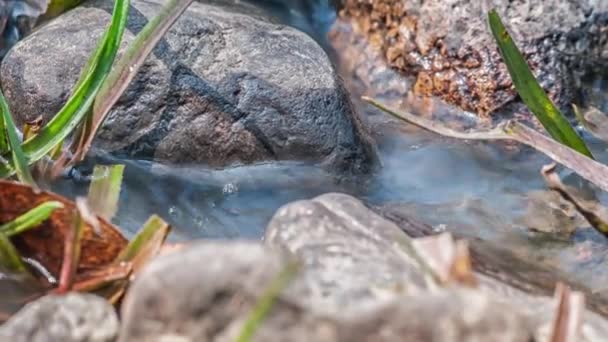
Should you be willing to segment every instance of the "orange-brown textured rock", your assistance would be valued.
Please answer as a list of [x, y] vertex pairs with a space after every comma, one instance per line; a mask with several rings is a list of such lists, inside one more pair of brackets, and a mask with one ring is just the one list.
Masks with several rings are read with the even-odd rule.
[[[397, 0], [343, 0], [339, 18], [331, 34], [332, 40], [343, 60], [363, 58], [370, 53], [361, 53], [367, 49], [374, 49], [380, 58], [376, 60], [358, 60], [348, 64], [356, 79], [368, 88], [381, 86], [383, 82], [376, 73], [359, 69], [378, 69], [379, 62], [398, 71], [401, 78], [409, 78], [416, 95], [437, 96], [450, 103], [484, 116], [500, 109], [517, 97], [486, 22], [486, 13], [489, 8], [484, 8], [482, 0], [439, 0], [419, 1]], [[608, 1], [525, 0], [517, 2], [494, 0], [488, 2], [500, 13], [542, 84], [560, 104], [568, 104], [574, 97], [576, 77], [598, 68], [608, 66], [608, 33]], [[390, 86], [388, 92], [395, 92]]]

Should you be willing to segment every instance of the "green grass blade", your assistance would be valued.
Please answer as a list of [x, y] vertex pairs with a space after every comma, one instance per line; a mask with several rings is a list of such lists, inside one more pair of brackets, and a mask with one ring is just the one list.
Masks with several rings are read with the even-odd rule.
[[8, 140], [12, 158], [12, 164], [20, 181], [33, 187], [38, 188], [30, 172], [28, 163], [21, 147], [21, 142], [18, 136], [18, 131], [14, 123], [6, 101], [1, 91], [0, 92], [0, 109], [2, 116], [2, 121], [4, 125], [4, 131]]
[[0, 119], [0, 157], [10, 152], [9, 148], [8, 141], [6, 134], [6, 130], [4, 122], [4, 120]]
[[139, 70], [150, 53], [167, 31], [194, 0], [169, 0], [155, 17], [150, 20], [130, 44], [125, 52], [118, 61], [104, 82], [95, 100], [92, 119], [82, 133], [84, 136], [78, 145], [71, 149], [75, 154], [75, 159], [82, 160], [86, 154], [98, 130], [112, 107], [127, 88], [129, 84]]
[[[125, 262], [135, 262], [137, 257], [143, 253], [147, 253], [146, 248], [151, 248], [155, 249], [160, 248], [166, 237], [170, 231], [170, 227], [163, 219], [156, 215], [152, 215], [147, 221], [137, 234], [117, 257], [115, 261], [116, 263]], [[154, 242], [155, 246], [149, 244]]]
[[242, 329], [240, 334], [236, 340], [236, 342], [247, 342], [251, 341], [256, 331], [270, 312], [281, 292], [286, 288], [289, 283], [296, 275], [299, 268], [299, 264], [295, 262], [289, 262], [279, 274], [278, 274], [258, 300]]
[[7, 237], [11, 237], [23, 232], [39, 224], [48, 219], [54, 210], [61, 208], [63, 208], [63, 203], [56, 201], [48, 201], [39, 205], [11, 221], [0, 226], [0, 233], [6, 235]]
[[537, 81], [529, 68], [527, 63], [506, 29], [503, 24], [499, 16], [495, 10], [491, 10], [488, 14], [490, 27], [515, 86], [520, 96], [529, 109], [538, 119], [546, 130], [553, 138], [561, 143], [574, 149], [580, 153], [589, 157], [594, 158], [584, 142], [578, 135], [563, 115], [552, 102]]
[[47, 9], [43, 16], [44, 19], [47, 20], [54, 18], [67, 11], [73, 8], [82, 3], [82, 0], [50, 0]]
[[[78, 86], [59, 113], [34, 137], [23, 144], [23, 150], [29, 163], [33, 163], [52, 151], [55, 146], [63, 141], [83, 120], [90, 111], [96, 95], [111, 69], [125, 29], [129, 5], [129, 0], [116, 0], [110, 25], [88, 64], [89, 69], [87, 74], [79, 80]], [[0, 164], [0, 177], [10, 175], [12, 170]]]
[[111, 221], [117, 210], [124, 168], [124, 165], [114, 165], [110, 166], [96, 165], [93, 172], [91, 184], [89, 188], [87, 202], [91, 210], [97, 215]]
[[6, 235], [0, 233], [0, 264], [3, 268], [3, 270], [11, 272], [17, 274], [29, 274], [29, 273], [18, 252], [14, 246], [10, 241]]

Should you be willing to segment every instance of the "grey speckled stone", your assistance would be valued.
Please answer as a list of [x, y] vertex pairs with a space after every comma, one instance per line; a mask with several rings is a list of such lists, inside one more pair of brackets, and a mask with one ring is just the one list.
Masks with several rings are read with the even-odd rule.
[[[187, 341], [206, 342], [233, 342], [239, 334], [255, 303], [285, 265], [290, 256], [274, 248], [256, 242], [208, 242], [196, 243], [152, 262], [140, 275], [128, 292], [122, 308], [123, 325], [118, 342], [183, 342]], [[326, 308], [313, 305], [319, 304], [310, 282], [309, 269], [303, 269], [280, 295], [269, 314], [258, 327], [253, 337], [254, 342], [361, 342], [434, 341], [438, 342], [485, 341], [506, 341], [513, 342], [528, 341], [532, 330], [525, 323], [525, 319], [507, 303], [498, 303], [486, 294], [463, 290], [453, 290], [437, 293], [419, 293], [394, 297], [389, 301], [371, 303], [351, 291], [343, 294], [353, 296], [341, 312], [328, 313]], [[351, 276], [335, 280], [345, 284], [356, 278]], [[335, 290], [327, 296], [337, 296], [339, 291]]]
[[[221, 5], [218, 0], [214, 4], [194, 2], [161, 41], [110, 115], [96, 141], [103, 148], [132, 156], [181, 163], [205, 163], [213, 167], [272, 160], [297, 160], [319, 163], [331, 170], [350, 173], [367, 173], [375, 161], [374, 148], [351, 104], [347, 93], [323, 50], [307, 35], [294, 29], [274, 23], [258, 15], [255, 9], [241, 5]], [[57, 18], [16, 45], [5, 58], [0, 71], [3, 89], [19, 124], [41, 115], [47, 120], [60, 109], [94, 46], [109, 21], [112, 1], [94, 0]], [[133, 0], [125, 41], [129, 41], [160, 8], [156, 1]]]
[[0, 327], [0, 341], [25, 342], [106, 342], [114, 341], [118, 334], [119, 324], [114, 308], [104, 299], [90, 294], [79, 294], [71, 293], [64, 296], [50, 295], [30, 303]]
[[424, 280], [413, 261], [405, 252], [402, 246], [405, 235], [396, 225], [370, 211], [359, 201], [348, 195], [336, 194], [326, 194], [313, 199], [290, 203], [277, 211], [267, 228], [264, 241], [269, 245], [283, 247], [296, 255], [305, 263], [304, 281], [310, 289], [311, 294], [307, 305], [315, 309], [335, 313], [358, 309], [365, 305], [373, 305], [390, 300], [411, 290], [417, 290], [425, 287]]
[[[234, 241], [230, 242], [209, 242], [195, 243], [184, 249], [155, 260], [140, 275], [128, 292], [122, 306], [123, 323], [119, 342], [197, 341], [231, 342], [235, 340], [257, 299], [284, 268], [289, 257], [276, 249], [265, 247], [259, 243]], [[299, 306], [297, 297], [283, 294], [256, 334], [256, 341], [272, 342], [287, 341], [299, 342], [314, 341], [335, 341], [336, 329], [331, 320], [313, 315]], [[307, 300], [304, 294], [300, 299]]]

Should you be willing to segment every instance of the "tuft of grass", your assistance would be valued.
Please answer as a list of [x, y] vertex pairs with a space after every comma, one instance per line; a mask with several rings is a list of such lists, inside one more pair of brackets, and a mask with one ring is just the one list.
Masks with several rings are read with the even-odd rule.
[[168, 30], [194, 0], [168, 0], [157, 15], [148, 22], [129, 45], [104, 82], [95, 98], [94, 105], [85, 122], [80, 128], [77, 134], [78, 138], [73, 141], [71, 148], [73, 154], [72, 163], [82, 161], [89, 149], [97, 132], [109, 113], [112, 107], [124, 92], [143, 64], [149, 54]]
[[490, 28], [497, 43], [514, 85], [519, 95], [532, 113], [533, 113], [550, 135], [557, 141], [571, 148], [588, 157], [593, 159], [593, 155], [584, 142], [579, 136], [564, 116], [549, 98], [535, 78], [522, 55], [501, 20], [498, 14], [495, 10], [491, 10], [488, 14]]
[[[21, 146], [27, 164], [31, 164], [39, 160], [55, 149], [57, 145], [62, 144], [67, 137], [83, 120], [90, 111], [96, 96], [110, 71], [118, 50], [126, 25], [130, 0], [116, 0], [110, 24], [88, 62], [72, 95], [58, 113], [34, 136], [24, 142]], [[0, 177], [8, 177], [16, 171], [14, 162], [9, 161], [9, 165], [0, 164]], [[5, 127], [8, 133], [17, 133], [16, 128]]]
[[[27, 160], [21, 147], [21, 142], [17, 133], [18, 132], [14, 122], [7, 103], [1, 91], [0, 93], [0, 106], [2, 126], [4, 130], [3, 134], [6, 138], [8, 142], [8, 149], [10, 149], [12, 159], [11, 159], [14, 170], [17, 174], [18, 179], [22, 182], [29, 185], [34, 188], [38, 188], [31, 174]], [[6, 146], [0, 146], [0, 148], [6, 148]]]
[[[129, 46], [114, 68], [113, 65], [126, 25], [130, 0], [116, 0], [110, 24], [102, 37], [83, 70], [72, 94], [60, 111], [43, 127], [34, 135], [28, 136], [20, 146], [12, 150], [6, 135], [8, 130], [3, 119], [0, 123], [0, 178], [5, 178], [17, 173], [21, 181], [33, 185], [33, 180], [29, 177], [25, 166], [31, 165], [49, 154], [55, 164], [55, 169], [59, 170], [68, 165], [83, 160], [98, 130], [112, 107], [125, 90], [147, 57], [161, 38], [194, 0], [169, 0], [155, 17], [150, 20]], [[49, 7], [49, 15], [53, 16], [55, 12], [59, 13], [78, 4], [81, 0], [53, 0]], [[66, 139], [72, 133], [73, 139], [70, 148], [73, 156], [69, 159], [66, 154], [60, 158], [62, 148]], [[21, 159], [4, 160], [2, 156], [13, 150]], [[10, 129], [16, 133], [16, 129]]]

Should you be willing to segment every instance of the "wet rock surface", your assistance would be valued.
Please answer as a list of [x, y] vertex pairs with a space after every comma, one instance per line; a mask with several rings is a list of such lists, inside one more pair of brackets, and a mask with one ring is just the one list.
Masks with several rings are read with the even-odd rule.
[[417, 269], [416, 264], [406, 252], [403, 246], [407, 244], [407, 238], [397, 226], [366, 209], [361, 202], [347, 195], [335, 194], [327, 194], [314, 199], [294, 202], [278, 210], [268, 226], [264, 238], [267, 244], [287, 249], [305, 263], [305, 268], [303, 280], [311, 290], [308, 306], [320, 308], [337, 314], [346, 310], [355, 310], [365, 304], [372, 305], [390, 300], [409, 292], [425, 288], [425, 279]]
[[[255, 8], [219, 2], [213, 4], [194, 2], [161, 41], [110, 115], [96, 141], [96, 145], [122, 155], [180, 163], [204, 163], [214, 167], [221, 167], [235, 163], [248, 163], [272, 160], [294, 160], [320, 163], [329, 169], [344, 172], [363, 173], [369, 171], [375, 156], [370, 140], [352, 106], [349, 97], [325, 53], [309, 36], [294, 29], [274, 23], [259, 14]], [[19, 123], [41, 116], [47, 120], [60, 109], [77, 79], [81, 69], [109, 20], [112, 1], [98, 0], [86, 4], [57, 18], [15, 46], [3, 61], [1, 71], [2, 87]], [[156, 1], [133, 1], [124, 45], [130, 40], [160, 8]]]
[[450, 103], [483, 116], [503, 109], [517, 97], [487, 24], [487, 11], [493, 7], [500, 14], [541, 83], [561, 105], [570, 104], [575, 95], [577, 77], [605, 67], [608, 62], [608, 39], [604, 32], [608, 26], [608, 2], [591, 0], [575, 2], [561, 0], [492, 1], [486, 9], [483, 2], [465, 0], [431, 1], [376, 0], [372, 1], [346, 0], [341, 2], [343, 8], [331, 34], [332, 41], [341, 55], [347, 73], [352, 76], [358, 87], [374, 96], [383, 96], [403, 99], [411, 89], [415, 95], [437, 96]]
[[[237, 337], [256, 302], [291, 261], [296, 261], [300, 264], [298, 271], [278, 297], [270, 313], [259, 326], [253, 341], [485, 341], [528, 341], [546, 334], [554, 317], [555, 301], [538, 293], [529, 294], [500, 280], [476, 272], [479, 286], [474, 288], [456, 284], [438, 288], [425, 281], [426, 277], [408, 251], [399, 245], [411, 240], [400, 230], [406, 219], [400, 220], [399, 226], [368, 209], [358, 199], [342, 194], [326, 194], [310, 200], [293, 202], [279, 210], [268, 226], [264, 242], [222, 241], [195, 243], [155, 260], [138, 278], [127, 294], [122, 310], [123, 325], [119, 341], [232, 341]], [[606, 320], [588, 310], [584, 315], [582, 341], [601, 341], [608, 331]], [[410, 220], [408, 224], [423, 227], [417, 231], [424, 231], [424, 224]]]
[[50, 295], [30, 303], [0, 327], [0, 340], [16, 342], [48, 342], [52, 341], [73, 342], [107, 342], [114, 341], [118, 334], [119, 324], [114, 308], [103, 298], [88, 294], [76, 294], [72, 293], [65, 296]]
[[[181, 251], [155, 261], [129, 291], [122, 310], [123, 325], [119, 341], [234, 341], [239, 334], [255, 303], [285, 266], [288, 256], [274, 248], [251, 242], [208, 242], [194, 244]], [[427, 294], [423, 297], [403, 295], [373, 305], [347, 291], [342, 291], [352, 279], [348, 278], [337, 280], [340, 287], [327, 291], [325, 303], [315, 299], [315, 289], [329, 287], [326, 283], [312, 284], [310, 275], [315, 269], [305, 266], [280, 296], [269, 315], [260, 325], [254, 336], [254, 341], [396, 341], [408, 340], [433, 341], [471, 341], [479, 339], [514, 341], [527, 341], [530, 335], [523, 316], [512, 310], [508, 304], [494, 302], [489, 296], [477, 294], [469, 290], [452, 290], [437, 294]], [[350, 305], [339, 312], [328, 313], [327, 302], [343, 298], [351, 294]], [[200, 267], [202, 259], [206, 260], [205, 267]], [[437, 329], [437, 323], [446, 328]]]
[[[268, 249], [255, 242], [204, 242], [195, 244], [153, 262], [137, 280], [128, 293], [122, 308], [123, 325], [119, 341], [161, 341], [173, 339], [191, 341], [234, 341], [258, 298], [285, 267], [289, 259], [276, 250]], [[317, 322], [315, 318], [300, 308], [294, 300], [286, 296], [280, 299], [272, 313], [261, 327], [257, 341], [286, 341], [287, 336], [294, 337], [293, 341], [327, 341], [326, 335], [332, 335], [332, 329], [325, 329], [322, 321]]]

